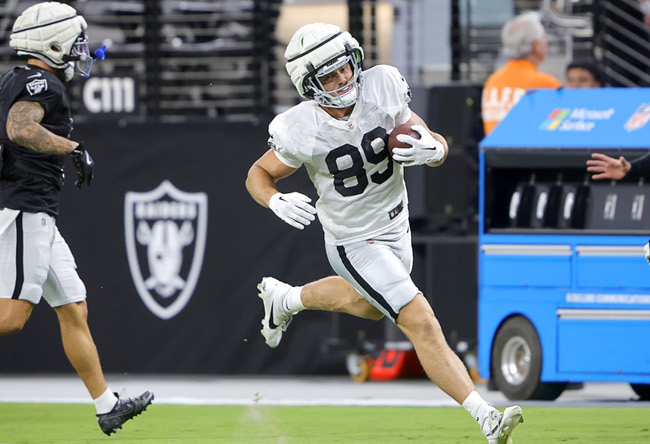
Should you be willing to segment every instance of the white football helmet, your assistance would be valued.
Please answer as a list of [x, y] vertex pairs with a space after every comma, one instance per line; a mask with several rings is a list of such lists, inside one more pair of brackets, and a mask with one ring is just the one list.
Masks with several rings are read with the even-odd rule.
[[89, 50], [87, 38], [85, 34], [87, 24], [84, 18], [77, 14], [76, 10], [68, 5], [56, 2], [44, 2], [32, 6], [26, 9], [15, 21], [10, 39], [10, 46], [17, 50], [18, 55], [38, 58], [55, 69], [65, 70], [66, 80], [70, 79], [75, 69], [84, 77], [88, 77], [94, 60]]
[[[336, 108], [345, 108], [354, 104], [358, 100], [362, 81], [362, 62], [364, 58], [363, 50], [356, 39], [351, 36], [347, 31], [343, 31], [336, 25], [321, 23], [313, 23], [302, 27], [294, 34], [286, 49], [284, 56], [287, 61], [286, 68], [296, 89], [302, 97], [314, 100], [322, 106]], [[344, 65], [349, 62], [353, 72], [353, 76], [348, 84], [333, 91], [327, 92], [318, 78], [337, 70]], [[354, 86], [342, 95], [338, 94], [351, 86]]]

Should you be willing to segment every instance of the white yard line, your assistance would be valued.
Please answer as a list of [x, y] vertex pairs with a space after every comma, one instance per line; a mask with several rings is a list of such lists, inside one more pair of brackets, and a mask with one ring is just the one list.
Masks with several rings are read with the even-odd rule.
[[[438, 388], [426, 380], [404, 380], [381, 382], [355, 383], [345, 376], [317, 377], [195, 376], [175, 375], [171, 376], [149, 375], [106, 375], [111, 389], [125, 396], [132, 396], [148, 389], [156, 394], [155, 404], [211, 405], [314, 406], [401, 406], [424, 407], [452, 407], [457, 405]], [[0, 403], [78, 403], [89, 404], [90, 400], [81, 381], [75, 375], [42, 375], [25, 377], [0, 374]], [[554, 405], [589, 405], [601, 403], [612, 405], [650, 406], [650, 403], [629, 402], [637, 397], [627, 384], [617, 383], [586, 384], [584, 390], [566, 390]], [[497, 406], [512, 405], [500, 392], [489, 391], [483, 386], [479, 386], [478, 390], [486, 400]], [[519, 404], [536, 405], [549, 405], [545, 403], [528, 402]]]

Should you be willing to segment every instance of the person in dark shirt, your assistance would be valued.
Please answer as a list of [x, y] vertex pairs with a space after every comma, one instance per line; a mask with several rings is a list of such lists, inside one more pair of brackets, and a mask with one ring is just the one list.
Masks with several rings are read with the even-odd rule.
[[55, 2], [44, 2], [29, 7], [16, 19], [10, 39], [10, 46], [27, 59], [27, 65], [13, 68], [0, 77], [0, 336], [20, 332], [29, 318], [34, 307], [43, 297], [57, 314], [65, 353], [93, 398], [101, 430], [108, 435], [117, 431], [125, 422], [144, 411], [155, 396], [148, 391], [137, 397], [121, 399], [108, 388], [87, 322], [86, 288], [77, 273], [74, 257], [56, 225], [60, 193], [64, 183], [64, 156], [71, 156], [77, 172], [76, 184], [79, 188], [92, 182], [94, 164], [83, 143], [70, 140], [72, 123], [69, 100], [64, 82], [70, 81], [75, 73], [88, 77], [94, 60], [88, 49], [85, 20], [70, 6]]
[[650, 153], [647, 154], [630, 162], [622, 155], [618, 159], [599, 153], [592, 153], [592, 160], [587, 160], [587, 171], [593, 173], [591, 178], [596, 180], [607, 179], [621, 180], [625, 177], [635, 178], [650, 177]]
[[599, 88], [603, 86], [602, 74], [596, 63], [585, 60], [583, 61], [577, 60], [568, 64], [565, 70], [565, 88]]

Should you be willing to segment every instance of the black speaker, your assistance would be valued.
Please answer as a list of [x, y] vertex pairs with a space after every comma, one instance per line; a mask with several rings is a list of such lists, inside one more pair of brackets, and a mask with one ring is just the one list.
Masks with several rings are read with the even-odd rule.
[[451, 150], [443, 166], [434, 168], [426, 167], [410, 167], [405, 169], [405, 180], [407, 185], [409, 198], [409, 210], [414, 231], [427, 231], [432, 232], [444, 230], [466, 231], [473, 231], [475, 227], [478, 204], [478, 167], [471, 158], [461, 151]]
[[473, 236], [436, 235], [414, 236], [413, 240], [414, 256], [413, 280], [430, 302], [442, 328], [448, 342], [454, 347], [459, 340], [475, 343], [477, 336], [478, 284], [478, 238]]
[[477, 225], [478, 191], [478, 144], [483, 137], [483, 127], [480, 110], [482, 85], [471, 83], [456, 83], [458, 84], [412, 89], [411, 109], [425, 120], [430, 129], [444, 136], [449, 145], [450, 151], [446, 161], [441, 167], [435, 168], [420, 167], [406, 169], [405, 178], [408, 187], [411, 217], [414, 231], [433, 232], [444, 230], [451, 230], [464, 232], [474, 231]]

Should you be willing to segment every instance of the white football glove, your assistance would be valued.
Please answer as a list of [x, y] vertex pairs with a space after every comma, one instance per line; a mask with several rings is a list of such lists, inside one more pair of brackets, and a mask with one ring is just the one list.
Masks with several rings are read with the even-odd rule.
[[393, 159], [405, 166], [409, 166], [422, 165], [439, 161], [444, 157], [445, 151], [443, 144], [437, 140], [421, 125], [413, 125], [412, 129], [418, 132], [421, 137], [419, 140], [405, 134], [398, 134], [396, 137], [400, 142], [409, 144], [412, 148], [393, 148]]
[[646, 260], [650, 263], [650, 241], [645, 245], [644, 250]]
[[310, 204], [311, 200], [309, 197], [297, 192], [287, 193], [288, 194], [277, 193], [272, 196], [269, 202], [269, 208], [281, 219], [288, 224], [296, 228], [301, 230], [315, 220], [316, 209]]

